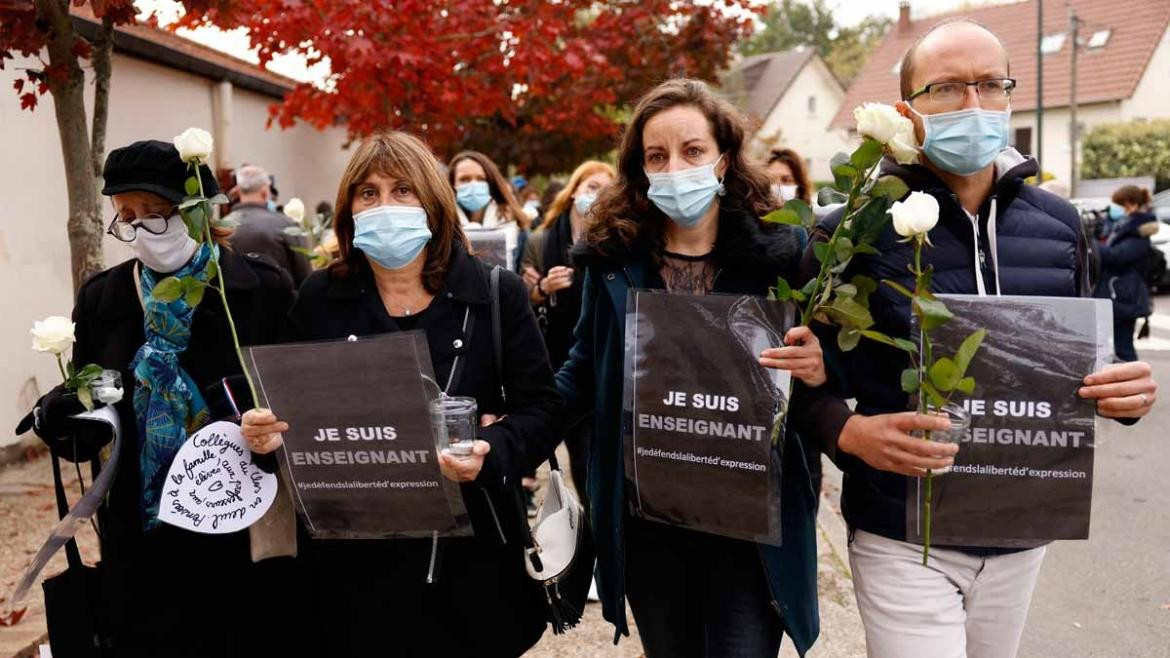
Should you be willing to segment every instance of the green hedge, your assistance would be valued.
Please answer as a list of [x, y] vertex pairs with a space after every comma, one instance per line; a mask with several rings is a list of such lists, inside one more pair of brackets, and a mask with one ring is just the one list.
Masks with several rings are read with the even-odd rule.
[[1123, 123], [1101, 124], [1089, 131], [1083, 141], [1081, 177], [1085, 179], [1142, 176], [1154, 175], [1156, 192], [1170, 187], [1170, 119], [1151, 120], [1136, 120]]

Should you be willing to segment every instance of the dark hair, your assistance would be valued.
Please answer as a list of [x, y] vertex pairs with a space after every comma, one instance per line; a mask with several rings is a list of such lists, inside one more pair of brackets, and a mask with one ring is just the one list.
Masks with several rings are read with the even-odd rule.
[[495, 163], [485, 155], [476, 151], [462, 151], [451, 158], [448, 164], [447, 176], [451, 189], [455, 188], [455, 173], [458, 163], [464, 160], [472, 160], [479, 164], [485, 172], [491, 197], [497, 204], [506, 217], [518, 224], [521, 229], [528, 229], [531, 220], [516, 199], [511, 183], [506, 180]]
[[442, 287], [455, 243], [468, 247], [457, 213], [455, 197], [451, 187], [445, 183], [437, 160], [425, 144], [414, 136], [400, 132], [388, 132], [369, 137], [354, 151], [339, 183], [333, 225], [338, 244], [339, 259], [330, 266], [331, 275], [345, 277], [367, 265], [364, 254], [353, 247], [354, 227], [352, 204], [355, 188], [373, 172], [409, 183], [426, 214], [432, 238], [427, 246], [422, 275], [424, 286], [431, 294], [437, 293]]
[[1147, 208], [1152, 202], [1152, 198], [1150, 192], [1146, 188], [1133, 185], [1125, 185], [1116, 190], [1110, 199], [1115, 203], [1123, 205], [1127, 204], [1136, 206], [1141, 209]]
[[1006, 72], [1010, 77], [1010, 58], [1006, 47], [1001, 39], [985, 25], [969, 18], [961, 17], [956, 17], [941, 21], [919, 36], [907, 50], [900, 62], [900, 89], [901, 99], [908, 102], [915, 90], [912, 86], [916, 50], [925, 39], [936, 31], [944, 27], [955, 24], [968, 24], [982, 29], [993, 36], [999, 43], [1005, 54]]
[[789, 168], [797, 182], [797, 198], [811, 204], [812, 185], [803, 159], [793, 149], [785, 148], [771, 151], [766, 164], [770, 165], [774, 162], [781, 162]]
[[617, 160], [618, 175], [616, 181], [602, 192], [591, 211], [593, 218], [586, 231], [586, 241], [591, 249], [604, 258], [619, 258], [640, 243], [649, 248], [653, 259], [659, 256], [665, 222], [670, 221], [647, 197], [649, 183], [644, 170], [643, 130], [648, 121], [659, 113], [675, 107], [690, 106], [700, 111], [706, 118], [719, 149], [727, 163], [723, 181], [725, 193], [720, 199], [720, 211], [751, 215], [757, 219], [776, 207], [767, 175], [758, 165], [749, 162], [744, 152], [746, 121], [730, 103], [713, 93], [705, 83], [690, 79], [675, 79], [660, 84], [639, 101], [624, 133]]

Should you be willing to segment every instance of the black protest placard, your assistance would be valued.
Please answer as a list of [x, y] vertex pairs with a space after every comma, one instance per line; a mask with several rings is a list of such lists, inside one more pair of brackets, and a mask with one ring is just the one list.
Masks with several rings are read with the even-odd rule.
[[249, 347], [247, 363], [265, 405], [289, 425], [278, 460], [285, 472], [306, 527], [313, 536], [324, 538], [373, 538], [471, 534], [471, 530], [458, 485], [444, 478], [439, 471], [435, 441], [427, 405], [437, 394], [425, 336], [421, 331], [408, 331], [351, 341], [333, 341]]
[[506, 231], [502, 229], [481, 229], [467, 228], [465, 232], [471, 244], [473, 254], [489, 266], [499, 266], [505, 269], [511, 269], [507, 246]]
[[[1104, 365], [1113, 330], [1109, 300], [1071, 298], [943, 296], [955, 318], [930, 333], [936, 354], [952, 354], [969, 333], [983, 327], [988, 332], [967, 373], [976, 379], [975, 391], [960, 402], [971, 416], [970, 428], [961, 440], [953, 471], [933, 477], [932, 544], [1004, 548], [1033, 546], [1048, 540], [1089, 538], [1096, 420], [1095, 404], [1076, 395], [1085, 376]], [[907, 537], [922, 542], [922, 504], [925, 488], [921, 478], [910, 478], [907, 499]]]
[[786, 407], [790, 373], [761, 367], [757, 361], [761, 350], [779, 345], [793, 318], [788, 306], [752, 296], [671, 294], [640, 290], [629, 296], [625, 344], [625, 457], [627, 478], [633, 480], [632, 512], [643, 518], [724, 536], [780, 545], [780, 449], [771, 442], [772, 426]]

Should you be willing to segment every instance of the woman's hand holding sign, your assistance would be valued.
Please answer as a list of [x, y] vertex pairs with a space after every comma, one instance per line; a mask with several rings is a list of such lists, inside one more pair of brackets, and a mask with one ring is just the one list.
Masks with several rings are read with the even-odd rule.
[[783, 339], [786, 346], [766, 349], [760, 355], [759, 362], [762, 366], [790, 371], [792, 375], [810, 387], [816, 387], [824, 384], [827, 380], [822, 351], [819, 341], [813, 332], [806, 326], [798, 326], [789, 330]]
[[1097, 400], [1097, 411], [1099, 415], [1111, 418], [1141, 418], [1151, 410], [1156, 400], [1158, 386], [1152, 375], [1152, 369], [1148, 363], [1138, 361], [1111, 365], [1084, 378], [1084, 386], [1079, 391], [1080, 397]]
[[269, 454], [283, 445], [283, 438], [281, 433], [288, 430], [290, 426], [285, 422], [279, 421], [272, 411], [262, 408], [255, 408], [244, 413], [242, 418], [241, 429], [251, 451], [257, 454]]
[[[464, 456], [455, 455], [444, 449], [439, 456], [439, 463], [442, 474], [448, 479], [455, 482], [471, 482], [475, 480], [482, 469], [485, 457], [491, 451], [491, 444], [482, 440], [476, 440], [472, 448], [471, 454]], [[499, 418], [491, 414], [484, 414], [481, 418], [481, 427], [486, 427], [496, 422]]]

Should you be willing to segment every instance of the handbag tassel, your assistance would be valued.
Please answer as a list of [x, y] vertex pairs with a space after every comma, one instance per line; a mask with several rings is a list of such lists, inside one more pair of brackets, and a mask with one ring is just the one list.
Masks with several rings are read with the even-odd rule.
[[547, 594], [553, 619], [552, 623], [554, 634], [559, 635], [564, 633], [578, 624], [582, 616], [582, 611], [576, 609], [571, 603], [560, 596], [558, 584], [554, 583], [550, 586], [546, 584], [545, 589]]

